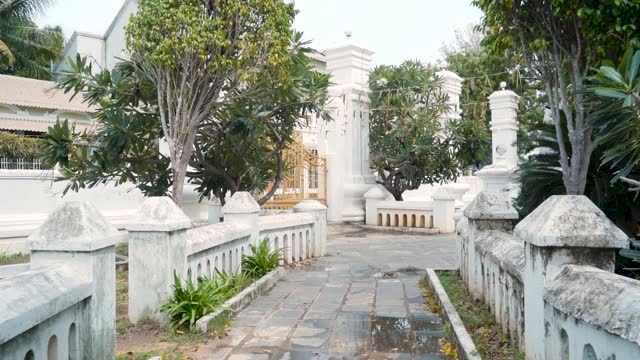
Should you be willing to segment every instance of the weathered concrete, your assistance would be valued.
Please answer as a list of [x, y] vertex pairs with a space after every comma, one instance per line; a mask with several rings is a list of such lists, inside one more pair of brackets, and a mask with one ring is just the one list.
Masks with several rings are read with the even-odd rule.
[[[640, 303], [636, 300], [640, 299], [640, 281], [627, 278], [590, 266], [566, 265], [558, 276], [545, 285], [544, 300], [563, 314], [580, 320], [595, 328], [604, 330], [640, 346]], [[636, 356], [640, 359], [640, 347]], [[586, 343], [589, 339], [583, 339]]]
[[436, 300], [439, 304], [445, 318], [446, 323], [450, 325], [459, 357], [464, 360], [482, 360], [476, 347], [464, 324], [439, 280], [438, 276], [433, 269], [427, 269], [427, 273], [426, 277], [429, 287], [434, 294]]
[[523, 274], [525, 301], [525, 351], [527, 359], [538, 360], [545, 359], [545, 339], [548, 329], [543, 321], [545, 314], [545, 306], [543, 297], [546, 283], [554, 279], [561, 271], [565, 265], [587, 265], [613, 272], [616, 248], [625, 248], [629, 245], [627, 236], [618, 228], [585, 196], [562, 195], [550, 197], [518, 224], [514, 230], [514, 235], [525, 241], [525, 268]]
[[628, 248], [628, 236], [607, 218], [603, 212], [585, 196], [555, 195], [550, 197], [518, 224], [514, 230], [515, 236], [526, 240], [530, 244], [540, 247], [580, 247], [603, 248]]
[[209, 357], [214, 359], [300, 359], [359, 358], [369, 356], [384, 358], [415, 358], [442, 359], [437, 340], [444, 335], [442, 320], [425, 310], [421, 291], [416, 284], [425, 272], [417, 270], [429, 267], [451, 269], [455, 266], [452, 236], [437, 235], [433, 236], [366, 232], [355, 226], [333, 225], [328, 228], [328, 256], [311, 261], [310, 268], [290, 271], [286, 277], [276, 285], [268, 295], [259, 297], [237, 315], [229, 334]]
[[37, 359], [49, 351], [49, 358], [114, 358], [115, 336], [115, 243], [121, 235], [98, 211], [94, 206], [88, 203], [67, 202], [55, 210], [38, 230], [30, 236], [31, 252], [29, 271], [4, 278], [0, 282], [0, 354], [7, 358], [29, 358], [28, 354], [35, 354]]

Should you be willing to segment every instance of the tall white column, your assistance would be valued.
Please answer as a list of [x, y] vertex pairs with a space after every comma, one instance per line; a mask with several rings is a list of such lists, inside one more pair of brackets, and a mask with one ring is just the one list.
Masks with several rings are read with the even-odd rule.
[[455, 73], [445, 69], [442, 70], [435, 73], [440, 78], [441, 84], [441, 91], [449, 96], [447, 103], [448, 107], [447, 111], [441, 119], [441, 125], [444, 126], [447, 120], [457, 120], [461, 119], [460, 96], [462, 92], [462, 85], [463, 79]]
[[482, 178], [484, 185], [484, 190], [499, 192], [505, 192], [510, 190], [509, 184], [512, 180], [513, 174], [517, 167], [518, 160], [517, 147], [516, 143], [518, 126], [517, 119], [517, 113], [519, 96], [512, 91], [505, 89], [506, 83], [501, 83], [502, 90], [497, 91], [489, 96], [491, 113], [492, 149], [492, 164], [475, 173]]
[[323, 136], [327, 143], [328, 171], [328, 221], [364, 221], [365, 214], [363, 197], [364, 193], [374, 185], [375, 179], [371, 174], [369, 167], [369, 99], [368, 82], [373, 52], [355, 44], [348, 42], [325, 50], [326, 69], [332, 76], [332, 82], [337, 85], [330, 89], [331, 100], [330, 109], [333, 116], [333, 122], [327, 126], [327, 130]]

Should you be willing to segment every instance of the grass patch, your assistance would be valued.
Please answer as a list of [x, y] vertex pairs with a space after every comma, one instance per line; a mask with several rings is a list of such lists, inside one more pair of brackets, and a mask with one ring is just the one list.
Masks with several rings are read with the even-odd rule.
[[116, 355], [116, 360], [147, 360], [152, 357], [156, 356], [160, 356], [164, 360], [184, 360], [185, 358], [182, 351], [176, 350], [165, 350], [163, 351], [135, 352], [137, 353], [130, 352], [126, 354], [122, 354]]
[[122, 242], [124, 243], [120, 243], [115, 246], [115, 250], [116, 254], [126, 256], [128, 256], [128, 242]]
[[117, 321], [124, 319], [128, 321], [128, 271], [116, 269], [116, 317]]
[[442, 285], [461, 318], [466, 328], [470, 334], [480, 354], [483, 359], [504, 360], [524, 360], [524, 353], [519, 352], [517, 348], [509, 343], [508, 335], [502, 333], [499, 326], [496, 322], [494, 317], [484, 305], [473, 300], [459, 276], [455, 274], [445, 273], [437, 273]]
[[[429, 288], [428, 285], [424, 279], [421, 279], [418, 284], [418, 286], [422, 291], [426, 309], [430, 312], [439, 316], [442, 317], [439, 305], [436, 299]], [[439, 340], [440, 347], [440, 351], [447, 357], [451, 359], [459, 359], [457, 349], [451, 340], [453, 337], [452, 331], [449, 324], [445, 324], [445, 338]]]
[[0, 252], [0, 266], [5, 265], [11, 265], [15, 264], [28, 263], [30, 260], [30, 255], [28, 254], [24, 254], [20, 253], [16, 254], [8, 254], [4, 252]]

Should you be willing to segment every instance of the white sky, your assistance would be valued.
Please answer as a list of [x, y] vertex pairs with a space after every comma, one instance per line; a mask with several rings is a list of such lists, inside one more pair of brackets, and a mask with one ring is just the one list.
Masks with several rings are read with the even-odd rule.
[[[482, 13], [471, 5], [471, 0], [295, 0], [296, 8], [300, 11], [294, 23], [295, 28], [304, 32], [306, 39], [313, 40], [314, 48], [321, 49], [344, 40], [344, 30], [349, 27], [353, 32], [353, 40], [375, 52], [373, 59], [374, 64], [396, 64], [408, 59], [418, 59], [431, 62], [439, 59], [441, 45], [454, 39], [454, 30], [479, 21]], [[47, 9], [44, 14], [36, 19], [38, 25], [61, 25], [68, 39], [74, 30], [103, 34], [125, 0], [55, 0], [54, 5]]]

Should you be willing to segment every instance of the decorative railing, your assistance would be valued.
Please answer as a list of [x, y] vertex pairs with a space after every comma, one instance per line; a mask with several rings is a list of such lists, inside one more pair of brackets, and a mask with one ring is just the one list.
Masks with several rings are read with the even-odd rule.
[[7, 359], [114, 359], [115, 342], [115, 243], [120, 236], [116, 228], [107, 222], [93, 206], [86, 203], [69, 202], [54, 211], [37, 231], [30, 236], [31, 262], [25, 271], [17, 273], [8, 270], [0, 281], [0, 358]]
[[640, 281], [613, 274], [615, 250], [628, 246], [627, 236], [619, 229], [585, 196], [552, 196], [513, 228], [513, 222], [519, 217], [505, 194], [482, 192], [469, 204], [457, 225], [457, 246], [460, 275], [473, 297], [488, 306], [505, 334], [525, 352], [527, 359], [640, 359]]
[[250, 245], [257, 245], [261, 240], [268, 239], [271, 250], [282, 249], [285, 261], [289, 263], [324, 254], [326, 235], [326, 207], [315, 201], [304, 201], [293, 207], [294, 213], [266, 216], [259, 216], [260, 208], [248, 192], [236, 192], [223, 208], [224, 222], [192, 229], [190, 220], [171, 199], [164, 197], [146, 199], [136, 217], [127, 227], [129, 234], [129, 318], [134, 324], [146, 318], [161, 322], [168, 321], [159, 311], [160, 306], [170, 295], [175, 273], [184, 280], [189, 272], [195, 276], [213, 276], [217, 270], [229, 273], [235, 273], [242, 270], [241, 265], [242, 257], [248, 253]]

